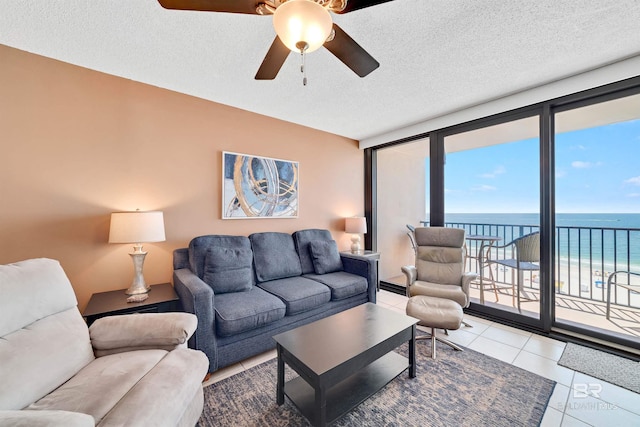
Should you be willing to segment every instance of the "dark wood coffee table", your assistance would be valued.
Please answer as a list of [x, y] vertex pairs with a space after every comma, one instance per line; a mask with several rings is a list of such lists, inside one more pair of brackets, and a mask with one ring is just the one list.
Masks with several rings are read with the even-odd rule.
[[[360, 306], [274, 336], [277, 343], [277, 404], [283, 405], [285, 393], [304, 416], [315, 426], [324, 426], [336, 420], [374, 394], [408, 368], [410, 378], [416, 377], [415, 358], [415, 335], [418, 319], [369, 303]], [[285, 384], [284, 379], [285, 363], [300, 375]], [[408, 358], [392, 351], [404, 342], [409, 342]]]

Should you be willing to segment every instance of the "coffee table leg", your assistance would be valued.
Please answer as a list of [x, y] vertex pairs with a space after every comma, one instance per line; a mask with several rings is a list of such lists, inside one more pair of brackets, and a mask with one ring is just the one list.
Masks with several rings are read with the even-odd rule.
[[416, 371], [415, 348], [416, 326], [417, 325], [412, 325], [412, 336], [409, 342], [409, 378], [416, 378]]
[[281, 406], [284, 402], [284, 362], [282, 358], [282, 348], [280, 344], [277, 344], [277, 404]]
[[319, 387], [315, 389], [315, 408], [316, 422], [315, 426], [322, 427], [326, 426], [326, 396], [325, 391], [323, 387]]

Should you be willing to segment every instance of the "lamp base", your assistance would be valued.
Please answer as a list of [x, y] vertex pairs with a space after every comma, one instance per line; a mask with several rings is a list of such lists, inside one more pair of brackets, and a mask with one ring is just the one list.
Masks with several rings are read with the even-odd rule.
[[134, 276], [133, 281], [131, 285], [124, 293], [128, 295], [133, 295], [144, 294], [149, 292], [150, 288], [145, 282], [143, 275], [143, 266], [145, 257], [147, 253], [142, 251], [142, 246], [140, 245], [138, 246], [134, 246], [134, 252], [128, 254], [131, 256], [134, 266]]
[[353, 234], [351, 238], [352, 243], [351, 248], [351, 253], [353, 254], [357, 254], [363, 252], [361, 251], [360, 240], [360, 236], [357, 234]]
[[133, 285], [125, 291], [126, 296], [127, 295], [139, 295], [148, 293], [150, 290], [150, 286], [146, 285], [144, 285], [141, 287], [137, 285], [135, 286]]

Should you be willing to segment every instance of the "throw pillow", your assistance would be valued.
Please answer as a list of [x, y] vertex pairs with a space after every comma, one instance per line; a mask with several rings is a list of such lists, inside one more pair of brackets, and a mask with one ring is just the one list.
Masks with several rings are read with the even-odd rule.
[[320, 240], [316, 241], [309, 242], [309, 247], [314, 268], [316, 274], [324, 274], [343, 270], [343, 266], [337, 246], [336, 242], [333, 240]]
[[215, 293], [224, 293], [251, 290], [253, 280], [252, 271], [252, 252], [250, 249], [217, 247], [215, 246], [208, 249], [205, 258], [203, 281], [213, 288]]
[[293, 238], [290, 234], [278, 232], [262, 232], [249, 235], [254, 256], [254, 262], [257, 281], [261, 283], [268, 281], [302, 275], [300, 259], [295, 249]]

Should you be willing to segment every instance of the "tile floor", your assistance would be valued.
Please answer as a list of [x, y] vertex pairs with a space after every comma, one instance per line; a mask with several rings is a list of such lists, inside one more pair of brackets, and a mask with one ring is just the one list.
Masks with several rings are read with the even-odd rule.
[[[456, 331], [449, 331], [449, 339], [453, 342], [556, 381], [557, 385], [551, 398], [541, 424], [542, 427], [572, 426], [640, 426], [640, 395], [603, 381], [560, 366], [556, 363], [562, 354], [565, 343], [465, 314], [465, 321], [473, 326], [472, 328], [463, 327]], [[275, 357], [275, 349], [218, 371], [207, 381], [207, 385], [228, 377]], [[407, 297], [385, 291], [379, 291], [377, 304], [404, 313]]]

